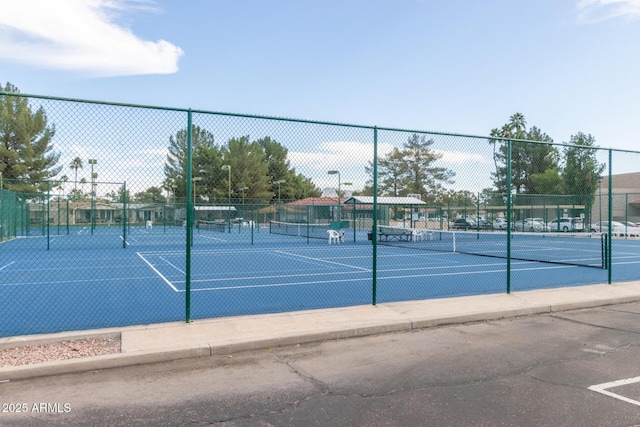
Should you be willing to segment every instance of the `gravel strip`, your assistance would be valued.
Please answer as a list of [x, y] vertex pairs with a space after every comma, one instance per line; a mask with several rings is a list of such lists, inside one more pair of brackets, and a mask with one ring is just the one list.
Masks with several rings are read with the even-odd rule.
[[17, 366], [72, 359], [102, 355], [120, 353], [120, 339], [84, 339], [85, 340], [62, 341], [64, 342], [9, 348], [0, 348], [0, 367]]

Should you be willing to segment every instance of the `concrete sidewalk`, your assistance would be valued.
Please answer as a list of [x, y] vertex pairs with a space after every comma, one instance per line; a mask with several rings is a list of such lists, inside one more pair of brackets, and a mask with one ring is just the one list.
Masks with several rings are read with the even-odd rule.
[[598, 285], [486, 295], [403, 302], [341, 308], [200, 320], [189, 323], [180, 322], [53, 334], [1, 338], [0, 346], [32, 345], [86, 338], [108, 337], [121, 339], [121, 353], [23, 366], [0, 368], [0, 381], [152, 363], [188, 358], [227, 354], [242, 351], [391, 332], [406, 331], [421, 328], [552, 312], [640, 301], [640, 281], [608, 285]]

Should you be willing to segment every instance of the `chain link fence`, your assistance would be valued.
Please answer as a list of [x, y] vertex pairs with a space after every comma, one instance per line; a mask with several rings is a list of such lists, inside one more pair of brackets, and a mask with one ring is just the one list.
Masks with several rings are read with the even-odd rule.
[[366, 304], [640, 279], [640, 235], [631, 223], [640, 221], [640, 152], [603, 149], [591, 144], [557, 144], [493, 136], [472, 136], [256, 116], [62, 99], [1, 92], [0, 200], [0, 336], [16, 335]]

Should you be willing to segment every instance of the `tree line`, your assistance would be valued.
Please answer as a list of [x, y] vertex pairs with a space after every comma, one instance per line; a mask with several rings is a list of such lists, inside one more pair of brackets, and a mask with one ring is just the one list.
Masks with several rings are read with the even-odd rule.
[[[245, 199], [262, 204], [271, 202], [277, 199], [293, 200], [321, 196], [321, 191], [311, 180], [295, 170], [288, 159], [288, 150], [281, 144], [267, 136], [253, 141], [247, 136], [231, 139], [218, 146], [212, 133], [194, 124], [192, 128], [192, 189], [196, 201], [218, 203], [232, 197], [235, 201]], [[164, 169], [165, 177], [163, 187], [178, 200], [184, 200], [186, 196], [187, 173], [187, 130], [185, 129], [170, 137], [168, 153]]]
[[[432, 150], [433, 140], [416, 134], [410, 136], [402, 148], [396, 148], [378, 160], [377, 178], [378, 194], [382, 196], [405, 196], [419, 193], [424, 201], [441, 204], [455, 202], [503, 204], [507, 188], [508, 163], [507, 140], [511, 140], [511, 187], [517, 195], [573, 195], [576, 204], [589, 205], [592, 197], [598, 187], [605, 165], [598, 162], [596, 155], [598, 148], [592, 135], [579, 132], [558, 148], [550, 137], [537, 127], [526, 128], [526, 120], [523, 114], [515, 112], [501, 128], [494, 128], [490, 133], [489, 143], [493, 148], [493, 159], [495, 170], [490, 174], [494, 187], [483, 189], [479, 195], [468, 191], [454, 191], [445, 186], [454, 183], [455, 173], [451, 170], [436, 166], [443, 155]], [[373, 166], [370, 162], [366, 170], [370, 178], [362, 194], [373, 195]]]
[[[221, 203], [231, 197], [236, 202], [241, 199], [259, 203], [269, 203], [277, 199], [292, 200], [321, 196], [321, 190], [310, 180], [290, 165], [287, 148], [269, 136], [255, 140], [243, 135], [218, 144], [211, 131], [197, 126], [192, 126], [192, 190], [197, 203]], [[502, 197], [507, 189], [507, 140], [511, 140], [511, 183], [516, 195], [549, 194], [569, 194], [581, 198], [577, 203], [586, 205], [596, 190], [605, 165], [596, 160], [597, 145], [593, 136], [578, 132], [559, 148], [548, 135], [535, 126], [527, 129], [524, 115], [516, 112], [503, 127], [492, 129], [488, 142], [493, 148], [494, 171], [491, 175], [493, 187], [482, 190], [482, 198]], [[86, 179], [78, 181], [78, 171], [84, 167], [83, 160], [77, 157], [67, 165], [60, 165], [60, 153], [54, 150], [55, 124], [49, 124], [47, 115], [43, 108], [32, 109], [25, 97], [0, 95], [0, 177], [3, 181], [3, 188], [23, 193], [44, 192], [54, 182], [60, 186], [72, 180], [66, 175], [60, 175], [66, 166], [73, 177], [71, 199], [82, 200], [90, 194], [84, 191]], [[384, 196], [405, 196], [409, 194], [420, 194], [424, 200], [439, 203], [478, 197], [469, 191], [452, 190], [449, 186], [455, 183], [455, 172], [437, 165], [443, 154], [432, 149], [434, 140], [415, 134], [410, 136], [401, 148], [396, 148], [378, 160], [378, 194]], [[128, 201], [163, 203], [167, 201], [166, 192], [172, 201], [185, 201], [187, 194], [187, 128], [169, 137], [163, 182], [133, 195], [125, 194]], [[373, 165], [371, 161], [365, 169], [370, 178], [365, 187], [354, 194], [373, 195]], [[8, 83], [0, 91], [19, 94], [17, 87]], [[106, 197], [112, 201], [121, 201], [124, 194], [113, 192]]]

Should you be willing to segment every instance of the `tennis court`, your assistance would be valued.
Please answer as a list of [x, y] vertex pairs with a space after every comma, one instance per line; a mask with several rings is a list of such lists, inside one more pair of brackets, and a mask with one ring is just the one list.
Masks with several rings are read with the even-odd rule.
[[[4, 336], [184, 320], [187, 290], [186, 259], [190, 257], [191, 318], [203, 318], [371, 304], [374, 298], [373, 283], [374, 275], [376, 303], [463, 295], [506, 292], [507, 261], [495, 256], [503, 241], [471, 241], [488, 257], [463, 253], [471, 243], [463, 240], [477, 237], [477, 233], [456, 233], [456, 251], [451, 250], [452, 242], [441, 236], [425, 236], [424, 240], [378, 244], [374, 270], [373, 246], [364, 230], [346, 229], [344, 243], [329, 245], [327, 239], [272, 233], [267, 226], [256, 228], [240, 225], [231, 228], [201, 227], [193, 230], [193, 245], [188, 256], [184, 246], [185, 228], [156, 226], [151, 229], [141, 226], [128, 228], [125, 237], [119, 227], [79, 228], [68, 235], [19, 238], [0, 244], [0, 309], [5, 320], [0, 327], [0, 335]], [[514, 245], [514, 252], [553, 252], [549, 263], [511, 259], [511, 291], [607, 282], [608, 270], [593, 267], [600, 262], [599, 239], [582, 237], [565, 246], [558, 238], [538, 236], [527, 242], [528, 247]], [[612, 242], [614, 281], [637, 280], [640, 262], [640, 240], [617, 239]], [[585, 260], [583, 266], [561, 263], [577, 253]]]

